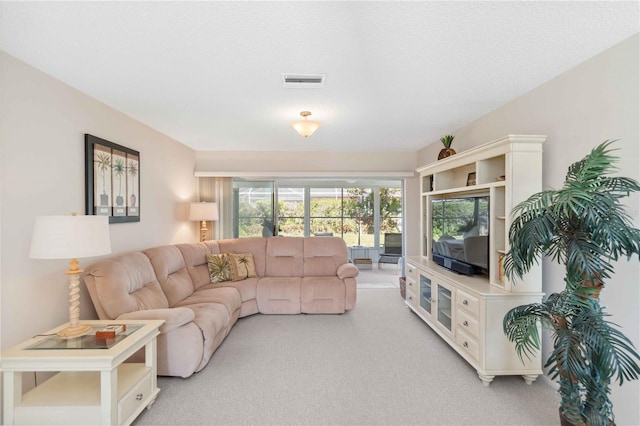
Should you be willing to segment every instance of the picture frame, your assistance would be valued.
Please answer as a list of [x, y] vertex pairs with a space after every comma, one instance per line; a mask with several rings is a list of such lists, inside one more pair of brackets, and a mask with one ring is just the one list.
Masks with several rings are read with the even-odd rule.
[[476, 173], [474, 172], [472, 172], [468, 174], [467, 179], [466, 186], [472, 186], [476, 185]]
[[109, 217], [109, 223], [140, 222], [140, 152], [131, 149], [89, 134], [85, 134], [85, 214], [90, 215], [101, 215]]

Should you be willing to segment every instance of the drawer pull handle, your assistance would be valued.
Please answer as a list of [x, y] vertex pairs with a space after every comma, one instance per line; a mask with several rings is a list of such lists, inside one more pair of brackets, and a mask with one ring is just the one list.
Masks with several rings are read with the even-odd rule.
[[141, 399], [142, 401], [143, 396], [143, 395], [144, 394], [140, 393], [136, 395], [136, 400], [140, 401]]
[[463, 300], [462, 304], [464, 305], [468, 305], [468, 301], [466, 300], [467, 299]]
[[413, 297], [411, 296], [409, 296], [409, 300], [413, 300]]
[[463, 345], [466, 349], [468, 347], [468, 343], [465, 341], [463, 344]]
[[463, 323], [463, 325], [468, 327], [468, 321], [465, 320]]

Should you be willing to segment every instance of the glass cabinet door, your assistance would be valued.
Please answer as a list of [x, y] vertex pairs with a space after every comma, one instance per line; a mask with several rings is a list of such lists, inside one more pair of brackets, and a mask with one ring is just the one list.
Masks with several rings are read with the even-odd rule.
[[431, 314], [432, 292], [432, 286], [431, 279], [421, 274], [420, 275], [420, 306], [430, 314]]
[[437, 319], [438, 323], [445, 327], [448, 331], [452, 331], [452, 320], [451, 316], [452, 308], [452, 291], [440, 285], [438, 285], [437, 298]]

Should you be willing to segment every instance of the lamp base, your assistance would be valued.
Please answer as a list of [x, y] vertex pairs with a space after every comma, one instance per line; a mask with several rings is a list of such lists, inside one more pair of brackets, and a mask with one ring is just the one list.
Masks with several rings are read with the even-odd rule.
[[80, 325], [76, 327], [68, 327], [60, 331], [56, 334], [58, 338], [65, 339], [69, 339], [85, 335], [89, 333], [93, 328], [89, 325]]

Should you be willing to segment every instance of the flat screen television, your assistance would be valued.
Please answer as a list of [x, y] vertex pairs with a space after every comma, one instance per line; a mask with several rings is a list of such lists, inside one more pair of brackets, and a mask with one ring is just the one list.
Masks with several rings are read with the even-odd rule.
[[432, 259], [439, 265], [464, 275], [489, 274], [489, 196], [468, 196], [455, 198], [432, 199], [431, 212]]

